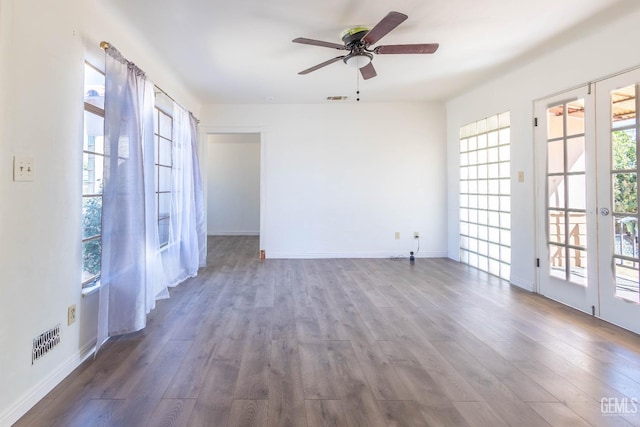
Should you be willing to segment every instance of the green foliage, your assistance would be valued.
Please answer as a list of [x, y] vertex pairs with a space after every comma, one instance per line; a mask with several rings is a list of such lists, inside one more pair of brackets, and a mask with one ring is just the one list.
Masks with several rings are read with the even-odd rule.
[[[102, 197], [89, 197], [83, 199], [83, 237], [86, 238], [101, 235], [102, 210]], [[88, 241], [83, 244], [83, 271], [93, 276], [100, 274], [101, 268], [101, 239], [97, 239]]]
[[[618, 213], [636, 213], [638, 209], [637, 186], [637, 173], [618, 173], [613, 175], [614, 210]], [[637, 159], [635, 135], [626, 131], [615, 131], [612, 136], [612, 169], [621, 171], [628, 170], [636, 170]]]

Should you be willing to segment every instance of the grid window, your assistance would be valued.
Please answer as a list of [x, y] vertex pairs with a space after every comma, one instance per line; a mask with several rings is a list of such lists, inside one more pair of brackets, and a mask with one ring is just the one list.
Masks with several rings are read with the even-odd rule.
[[167, 246], [169, 239], [169, 233], [171, 202], [172, 174], [172, 139], [173, 117], [160, 108], [156, 107], [154, 118], [155, 148], [156, 185], [157, 207], [157, 216], [160, 247]]
[[460, 131], [460, 258], [462, 262], [507, 280], [510, 276], [510, 142], [510, 113], [506, 112], [463, 126]]
[[89, 64], [85, 62], [84, 73], [84, 124], [83, 141], [82, 206], [82, 245], [83, 263], [82, 286], [87, 287], [93, 285], [99, 280], [101, 271], [102, 229], [102, 203], [104, 152], [104, 96], [105, 78], [104, 74]]

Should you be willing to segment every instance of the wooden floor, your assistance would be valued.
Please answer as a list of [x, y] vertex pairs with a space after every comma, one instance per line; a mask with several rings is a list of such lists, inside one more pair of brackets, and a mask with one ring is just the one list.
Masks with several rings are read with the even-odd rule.
[[172, 299], [159, 301], [144, 331], [110, 341], [94, 360], [88, 360], [20, 420], [16, 426], [314, 426], [520, 426], [640, 425], [640, 360], [640, 337], [450, 260], [419, 258], [413, 266], [406, 260], [369, 259], [303, 260], [257, 260], [258, 240], [254, 237], [218, 237], [209, 239], [209, 263], [199, 276], [172, 290]]

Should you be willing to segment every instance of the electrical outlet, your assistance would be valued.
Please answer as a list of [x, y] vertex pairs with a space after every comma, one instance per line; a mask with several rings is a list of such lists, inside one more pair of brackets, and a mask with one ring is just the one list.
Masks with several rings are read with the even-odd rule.
[[400, 238], [400, 232], [395, 232], [395, 240], [399, 240]]
[[25, 156], [14, 156], [14, 176], [13, 174], [14, 181], [34, 181], [34, 158]]
[[74, 304], [68, 307], [68, 325], [69, 325], [73, 324], [76, 320], [76, 305]]
[[414, 239], [419, 239], [420, 237], [419, 232], [415, 231], [414, 230], [413, 237], [414, 235]]

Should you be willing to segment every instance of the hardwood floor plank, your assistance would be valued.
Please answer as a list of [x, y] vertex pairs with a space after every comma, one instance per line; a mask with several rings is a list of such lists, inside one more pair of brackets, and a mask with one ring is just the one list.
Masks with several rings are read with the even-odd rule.
[[188, 427], [188, 421], [195, 405], [195, 399], [162, 399], [151, 415], [146, 425], [148, 427]]
[[395, 401], [380, 401], [379, 403], [382, 409], [388, 426], [391, 427], [426, 427], [429, 425], [424, 418], [418, 409], [417, 405], [412, 401]]
[[264, 400], [234, 400], [232, 404], [229, 418], [226, 425], [229, 427], [251, 427], [266, 426], [267, 416], [267, 409], [268, 401]]
[[508, 427], [509, 425], [499, 416], [493, 411], [488, 403], [484, 402], [454, 402], [454, 406], [462, 415], [468, 424], [472, 427], [484, 427], [488, 426], [495, 427]]
[[306, 414], [308, 422], [308, 427], [349, 427], [341, 400], [306, 400], [305, 402]]
[[329, 358], [327, 347], [325, 341], [318, 343], [299, 343], [298, 347], [300, 356], [301, 372], [304, 394], [305, 399], [340, 399], [342, 395], [338, 385], [334, 379]]
[[208, 370], [204, 385], [197, 399], [188, 422], [189, 427], [198, 427], [225, 426], [229, 417], [233, 400], [233, 394], [239, 370], [238, 364], [231, 360], [222, 360], [218, 359], [213, 362]]
[[589, 424], [563, 404], [558, 402], [528, 402], [528, 405], [532, 408], [553, 427], [584, 427], [589, 426]]
[[271, 368], [269, 378], [269, 386], [268, 427], [285, 427], [290, 426], [303, 427], [307, 425], [305, 412], [304, 393], [298, 347], [295, 341], [279, 340], [281, 341], [272, 341], [271, 350]]

